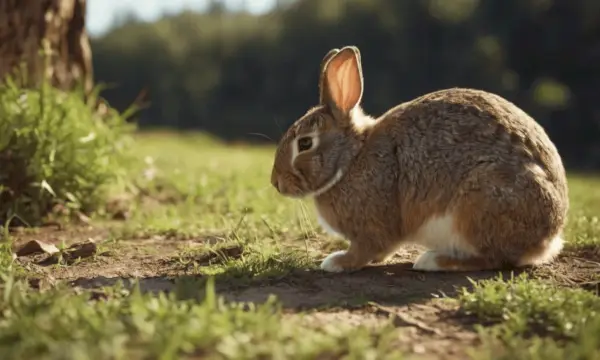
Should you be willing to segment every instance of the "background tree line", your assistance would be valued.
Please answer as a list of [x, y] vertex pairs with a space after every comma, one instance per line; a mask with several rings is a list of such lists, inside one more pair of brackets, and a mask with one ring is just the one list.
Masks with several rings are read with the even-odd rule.
[[256, 16], [243, 12], [230, 12], [214, 0], [209, 11], [202, 13], [187, 12], [166, 17], [154, 23], [143, 23], [129, 17], [104, 36], [92, 39], [95, 81], [115, 85], [104, 91], [104, 97], [116, 108], [125, 109], [143, 92], [150, 105], [139, 114], [138, 122], [142, 128], [163, 127], [204, 130], [229, 140], [262, 141], [257, 132], [277, 141], [283, 130], [317, 100], [317, 80], [319, 61], [329, 48], [356, 44], [362, 51], [366, 90], [363, 107], [370, 113], [379, 114], [394, 105], [436, 89], [459, 86], [480, 88], [497, 93], [513, 101], [530, 113], [545, 127], [559, 148], [568, 166], [582, 168], [600, 168], [600, 0], [314, 0], [281, 1], [269, 14]]

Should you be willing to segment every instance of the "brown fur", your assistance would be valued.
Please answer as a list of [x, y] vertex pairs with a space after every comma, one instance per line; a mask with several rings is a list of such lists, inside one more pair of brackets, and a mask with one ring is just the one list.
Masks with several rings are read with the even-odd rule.
[[[321, 189], [314, 197], [318, 213], [327, 224], [350, 241], [349, 250], [332, 260], [343, 270], [357, 270], [371, 262], [381, 262], [405, 242], [421, 242], [426, 224], [435, 219], [452, 219], [451, 233], [457, 240], [446, 248], [434, 249], [439, 270], [479, 270], [524, 265], [551, 260], [551, 240], [562, 234], [569, 205], [565, 171], [557, 150], [540, 125], [515, 105], [497, 95], [474, 89], [453, 88], [434, 92], [397, 106], [375, 120], [364, 115], [359, 105], [363, 90], [360, 54], [354, 46], [329, 52], [322, 64], [320, 105], [310, 110], [290, 127], [279, 143], [273, 167], [272, 183], [285, 196], [303, 197]], [[294, 140], [312, 133], [316, 147], [298, 154], [293, 164]], [[343, 175], [335, 184], [331, 183], [339, 170]]]

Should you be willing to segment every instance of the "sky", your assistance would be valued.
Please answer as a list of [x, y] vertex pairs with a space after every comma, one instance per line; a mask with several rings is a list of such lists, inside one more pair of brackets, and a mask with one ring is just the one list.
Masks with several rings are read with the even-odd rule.
[[[86, 24], [88, 32], [93, 36], [100, 35], [108, 30], [116, 17], [124, 11], [133, 13], [143, 20], [151, 21], [161, 17], [162, 14], [167, 13], [178, 12], [185, 9], [200, 10], [207, 8], [208, 0], [87, 0], [87, 13]], [[261, 13], [267, 11], [272, 7], [276, 0], [223, 0], [230, 8], [238, 8], [245, 6], [248, 11], [255, 13]]]

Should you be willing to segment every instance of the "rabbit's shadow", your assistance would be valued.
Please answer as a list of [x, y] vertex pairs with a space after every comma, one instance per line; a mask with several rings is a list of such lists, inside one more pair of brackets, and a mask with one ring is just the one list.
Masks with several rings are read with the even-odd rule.
[[436, 297], [453, 296], [462, 288], [472, 289], [474, 281], [494, 278], [501, 274], [505, 278], [528, 270], [524, 269], [505, 271], [466, 272], [424, 272], [413, 270], [411, 261], [390, 264], [372, 265], [358, 271], [347, 273], [327, 273], [320, 270], [296, 270], [281, 278], [247, 283], [230, 293], [229, 298], [236, 301], [251, 302], [261, 302], [266, 300], [269, 295], [275, 295], [282, 302], [284, 307], [309, 309], [338, 305], [359, 305], [365, 302], [376, 302], [388, 305], [400, 306], [423, 302]]
[[[391, 264], [369, 266], [361, 270], [349, 273], [327, 273], [321, 270], [294, 269], [280, 276], [257, 278], [239, 277], [239, 274], [224, 273], [214, 276], [217, 293], [228, 301], [261, 303], [266, 301], [272, 295], [276, 296], [284, 308], [295, 309], [312, 309], [328, 307], [336, 307], [359, 306], [367, 302], [375, 302], [387, 305], [400, 306], [424, 302], [436, 297], [453, 296], [462, 288], [472, 289], [473, 281], [493, 278], [502, 273], [505, 278], [518, 271], [505, 272], [493, 271], [482, 272], [430, 273], [412, 270], [412, 262], [405, 261]], [[174, 277], [158, 276], [134, 279], [142, 292], [156, 293], [161, 292], [174, 292], [178, 299], [200, 299], [204, 296], [206, 277], [195, 275], [181, 275]], [[99, 277], [73, 280], [73, 285], [85, 288], [97, 288], [114, 285], [117, 281], [123, 281], [128, 288], [134, 285], [133, 279], [120, 278]]]

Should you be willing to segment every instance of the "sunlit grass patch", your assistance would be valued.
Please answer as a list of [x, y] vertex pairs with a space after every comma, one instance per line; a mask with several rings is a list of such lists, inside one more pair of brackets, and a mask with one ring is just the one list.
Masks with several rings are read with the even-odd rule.
[[222, 243], [218, 242], [213, 245], [206, 245], [183, 249], [172, 259], [190, 274], [209, 275], [219, 275], [218, 280], [225, 281], [229, 279], [247, 280], [274, 277], [282, 277], [295, 270], [307, 271], [316, 269], [316, 259], [318, 252], [312, 248], [278, 244], [273, 242], [261, 243], [257, 241], [245, 242], [241, 240], [223, 239]]
[[600, 321], [596, 318], [585, 326], [577, 336], [570, 341], [566, 342], [558, 341], [552, 338], [535, 336], [528, 338], [520, 337], [508, 332], [502, 327], [480, 332], [482, 341], [482, 345], [470, 351], [471, 358], [475, 360], [560, 360], [568, 359], [585, 360], [594, 360], [600, 358]]
[[565, 237], [567, 241], [567, 246], [600, 246], [600, 183], [597, 177], [578, 175], [569, 176], [569, 185], [570, 205], [568, 223], [565, 233]]
[[483, 321], [499, 322], [508, 330], [516, 334], [525, 334], [532, 332], [566, 338], [571, 338], [579, 334], [586, 324], [600, 317], [600, 297], [590, 292], [578, 289], [561, 288], [552, 283], [528, 278], [523, 275], [507, 281], [502, 279], [486, 280], [474, 284], [473, 290], [464, 290], [459, 298], [461, 307], [465, 312], [475, 315]]
[[360, 358], [368, 353], [379, 358], [399, 358], [394, 346], [396, 334], [389, 324], [376, 330], [342, 324], [328, 327], [315, 328], [302, 324], [295, 318], [282, 319], [281, 310], [274, 298], [261, 305], [245, 304], [227, 304], [216, 296], [212, 283], [208, 281], [204, 299], [199, 302], [195, 300], [177, 300], [173, 294], [147, 295], [135, 290], [131, 293], [119, 287], [112, 288], [107, 298], [99, 301], [89, 301], [89, 293], [74, 294], [70, 289], [60, 288], [44, 292], [30, 292], [20, 283], [5, 284], [1, 287], [0, 308], [2, 319], [0, 323], [0, 351], [5, 359], [142, 359], [146, 358], [177, 359], [186, 354], [210, 359], [261, 359], [266, 358], [289, 359], [337, 358], [341, 356]]
[[186, 238], [214, 232], [238, 232], [247, 237], [267, 237], [288, 232], [313, 232], [316, 226], [311, 204], [282, 197], [271, 187], [270, 180], [273, 148], [269, 147], [227, 147], [204, 141], [204, 137], [189, 135], [186, 141], [181, 141], [176, 137], [161, 138], [160, 145], [154, 142], [157, 135], [144, 136], [138, 139], [139, 146], [136, 151], [141, 163], [146, 159], [146, 165], [132, 169], [132, 176], [143, 194], [142, 200], [135, 204], [127, 226], [128, 233], [165, 233]]
[[130, 127], [121, 115], [111, 110], [104, 116], [100, 116], [92, 107], [93, 97], [86, 100], [82, 92], [63, 92], [46, 84], [36, 89], [23, 89], [8, 79], [0, 87], [0, 161], [2, 168], [0, 175], [0, 223], [9, 222], [37, 226], [55, 206], [61, 206], [64, 212], [71, 210], [91, 212], [102, 206], [110, 186], [114, 186], [125, 178]]
[[463, 289], [458, 299], [462, 311], [477, 318], [483, 324], [492, 325], [491, 329], [479, 328], [485, 343], [474, 356], [479, 359], [560, 359], [564, 358], [585, 359], [592, 359], [600, 353], [600, 297], [593, 293], [579, 289], [564, 288], [549, 282], [531, 279], [523, 275], [518, 277], [506, 280], [501, 278], [474, 283], [474, 288], [470, 290]]

